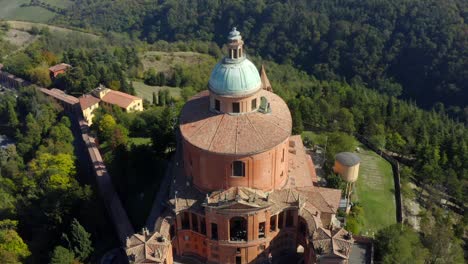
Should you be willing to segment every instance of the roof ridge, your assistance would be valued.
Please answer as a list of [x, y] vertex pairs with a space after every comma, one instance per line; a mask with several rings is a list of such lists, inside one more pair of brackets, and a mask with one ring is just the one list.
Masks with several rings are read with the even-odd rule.
[[217, 128], [216, 126], [216, 130], [213, 137], [211, 138], [210, 143], [208, 147], [208, 149], [211, 149], [214, 139], [215, 139], [220, 126], [224, 119], [224, 115], [222, 115], [221, 119], [218, 123]]
[[142, 99], [142, 98], [126, 93], [121, 91], [115, 90], [108, 88], [107, 89], [111, 90], [107, 93], [113, 93], [111, 92], [119, 94], [130, 99]]
[[264, 145], [265, 143], [265, 141], [262, 135], [258, 132], [257, 128], [253, 125], [249, 117], [249, 115], [245, 115], [250, 125], [255, 131], [261, 140]]

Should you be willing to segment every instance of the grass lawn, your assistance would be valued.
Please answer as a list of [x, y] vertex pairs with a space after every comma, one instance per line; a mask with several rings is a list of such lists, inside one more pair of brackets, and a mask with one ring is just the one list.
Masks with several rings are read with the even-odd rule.
[[[29, 6], [21, 7], [22, 4], [27, 4], [31, 2], [28, 0], [0, 0], [0, 19], [5, 19], [21, 20], [35, 22], [46, 22], [53, 18], [57, 14], [44, 8], [37, 6]], [[69, 0], [44, 0], [42, 1], [51, 5], [61, 8], [66, 8], [73, 2]]]
[[[359, 176], [355, 186], [355, 191], [352, 198], [354, 202], [358, 202], [363, 207], [364, 211], [362, 218], [363, 222], [361, 226], [361, 233], [365, 235], [367, 230], [369, 236], [374, 232], [390, 225], [396, 223], [396, 210], [394, 194], [394, 186], [392, 169], [389, 163], [374, 152], [366, 148], [355, 139], [356, 144], [360, 149], [360, 153], [356, 153], [362, 160], [360, 165]], [[324, 146], [327, 140], [326, 133], [316, 133], [309, 131], [304, 131], [301, 136], [305, 140], [307, 139], [312, 141], [313, 145], [318, 144]]]
[[396, 210], [394, 192], [394, 185], [391, 165], [385, 160], [372, 151], [364, 148], [361, 145], [361, 150], [358, 154], [362, 161], [360, 165], [360, 169], [353, 200], [360, 203], [364, 210], [363, 216], [364, 222], [361, 229], [361, 233], [365, 235], [367, 230], [369, 235], [396, 222]]
[[50, 4], [52, 6], [53, 6], [61, 8], [66, 8], [72, 4], [72, 1], [68, 0], [43, 0], [43, 2]]
[[46, 22], [53, 18], [57, 14], [41, 7], [33, 6], [21, 7], [22, 3], [23, 4], [31, 2], [27, 0], [18, 0], [14, 1], [10, 0], [0, 0], [0, 19], [9, 19], [22, 20], [36, 22]]
[[159, 90], [165, 89], [169, 90], [170, 94], [171, 97], [175, 98], [179, 98], [181, 89], [182, 88], [163, 86], [151, 86], [147, 85], [142, 82], [138, 81], [133, 81], [133, 83], [137, 96], [142, 97], [142, 98], [147, 100], [152, 103], [152, 97], [154, 91], [157, 94]]
[[154, 68], [158, 72], [167, 72], [172, 68], [177, 65], [188, 65], [205, 62], [206, 61], [215, 61], [212, 57], [208, 55], [194, 52], [172, 52], [152, 51], [148, 51], [143, 53], [140, 57], [142, 61], [145, 70], [150, 68]]

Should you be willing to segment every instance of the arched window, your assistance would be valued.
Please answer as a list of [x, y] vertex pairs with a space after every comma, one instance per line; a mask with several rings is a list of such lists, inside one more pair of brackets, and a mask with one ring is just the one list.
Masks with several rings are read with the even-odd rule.
[[234, 161], [232, 165], [232, 176], [235, 177], [245, 177], [245, 163], [241, 161]]

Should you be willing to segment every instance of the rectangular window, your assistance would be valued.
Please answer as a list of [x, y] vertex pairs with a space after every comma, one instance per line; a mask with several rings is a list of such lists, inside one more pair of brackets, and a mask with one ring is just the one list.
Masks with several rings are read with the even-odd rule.
[[192, 223], [192, 230], [196, 232], [199, 232], [198, 227], [198, 218], [196, 214], [192, 213], [191, 215], [192, 219], [191, 217]]
[[234, 161], [232, 167], [232, 176], [237, 177], [244, 177], [245, 175], [245, 166], [244, 162], [240, 161]]
[[184, 212], [179, 216], [181, 217], [181, 221], [182, 229], [190, 229], [190, 223], [189, 214], [188, 212]]
[[251, 109], [252, 111], [256, 109], [257, 107], [257, 99], [256, 98], [252, 100], [251, 103]]
[[200, 228], [201, 226], [200, 231], [201, 229], [200, 233], [204, 235], [206, 235], [206, 226], [205, 219], [204, 217], [200, 217]]
[[240, 256], [236, 256], [236, 264], [242, 264], [242, 257]]
[[232, 104], [232, 108], [233, 108], [232, 112], [235, 113], [240, 113], [240, 104], [239, 102], [235, 102], [233, 103]]
[[265, 238], [265, 222], [261, 222], [260, 224], [259, 222], [259, 238]]
[[216, 111], [220, 111], [220, 101], [216, 99], [215, 100], [215, 109]]
[[215, 223], [211, 223], [211, 239], [214, 240], [218, 240], [218, 235], [217, 224]]
[[270, 217], [270, 232], [272, 232], [276, 231], [276, 223], [277, 215], [274, 215]]

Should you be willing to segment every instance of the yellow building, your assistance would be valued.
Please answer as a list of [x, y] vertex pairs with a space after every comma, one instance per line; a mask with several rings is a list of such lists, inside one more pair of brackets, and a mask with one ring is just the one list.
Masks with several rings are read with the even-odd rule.
[[93, 91], [93, 95], [97, 97], [102, 101], [102, 105], [109, 106], [115, 105], [119, 107], [126, 112], [143, 111], [143, 102], [142, 98], [138, 97], [118, 91], [116, 91], [103, 87], [105, 86], [100, 86]]
[[90, 127], [92, 124], [92, 119], [94, 118], [94, 114], [93, 111], [99, 107], [100, 99], [88, 94], [87, 94], [80, 97], [79, 100], [80, 105], [82, 113], [84, 118]]

